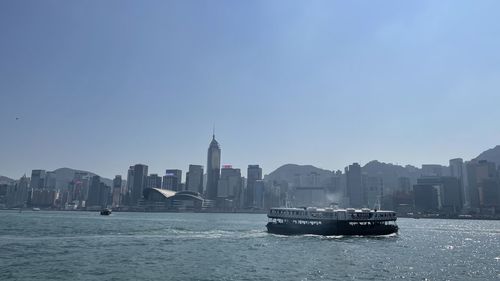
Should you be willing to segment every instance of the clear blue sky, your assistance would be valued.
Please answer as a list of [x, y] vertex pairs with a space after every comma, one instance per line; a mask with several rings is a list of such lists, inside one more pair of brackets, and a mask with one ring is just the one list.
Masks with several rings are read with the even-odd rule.
[[146, 163], [150, 171], [162, 174], [168, 168], [187, 169], [189, 163], [206, 165], [206, 156], [214, 122], [218, 141], [222, 148], [222, 162], [246, 170], [247, 164], [260, 164], [266, 174], [285, 163], [309, 164], [328, 169], [340, 169], [352, 162], [365, 163], [373, 159], [402, 164], [446, 163], [452, 157], [470, 158], [500, 142], [500, 1], [135, 1], [18, 1], [2, 0], [0, 6], [0, 174], [16, 178], [37, 168], [52, 169], [63, 167], [91, 170], [103, 176], [125, 175], [129, 164]]

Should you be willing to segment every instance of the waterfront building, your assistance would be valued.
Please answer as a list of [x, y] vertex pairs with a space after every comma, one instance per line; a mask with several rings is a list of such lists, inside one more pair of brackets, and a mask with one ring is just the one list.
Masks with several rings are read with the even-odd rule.
[[[290, 191], [289, 182], [285, 181], [286, 180], [276, 181], [278, 182], [275, 181], [271, 183], [278, 188], [279, 192], [279, 201], [277, 205], [278, 206], [289, 206], [291, 201], [290, 194], [291, 196]], [[333, 203], [329, 200], [335, 200], [334, 198], [330, 197], [326, 197], [330, 204]]]
[[88, 198], [86, 205], [88, 207], [93, 207], [98, 206], [100, 205], [101, 187], [100, 177], [96, 175], [91, 178], [91, 182], [89, 187]]
[[411, 183], [410, 178], [406, 177], [399, 177], [398, 180], [398, 184], [397, 189], [398, 193], [405, 194], [409, 194], [411, 190]]
[[6, 208], [8, 205], [9, 207], [8, 196], [11, 183], [1, 183], [0, 186], [0, 208]]
[[182, 180], [182, 170], [174, 169], [168, 169], [165, 171], [165, 175], [163, 178], [163, 184], [162, 188], [174, 191], [180, 191], [182, 190], [181, 186]]
[[112, 199], [112, 207], [115, 208], [120, 206], [121, 205], [122, 197], [122, 179], [121, 175], [116, 175], [114, 179], [113, 180]]
[[208, 199], [213, 200], [217, 200], [218, 190], [218, 183], [220, 175], [221, 150], [219, 144], [216, 140], [214, 134], [211, 142], [208, 149], [207, 158], [207, 179], [206, 194]]
[[122, 205], [127, 206], [133, 205], [132, 204], [132, 193], [134, 181], [134, 166], [129, 166], [129, 168], [127, 172], [127, 176], [126, 185], [122, 188], [124, 188], [122, 199]]
[[208, 207], [213, 207], [211, 199], [207, 202], [200, 193], [189, 191], [181, 191], [177, 192], [164, 189], [152, 188], [144, 189], [144, 199], [141, 203], [141, 207], [149, 211], [187, 211], [199, 211]]
[[345, 168], [346, 179], [347, 189], [347, 196], [349, 199], [349, 207], [354, 208], [360, 208], [365, 206], [362, 182], [361, 167], [358, 163], [354, 163]]
[[264, 208], [264, 201], [266, 185], [264, 181], [260, 179], [259, 180], [255, 180], [253, 183], [253, 208], [262, 209]]
[[16, 182], [9, 185], [5, 185], [5, 192], [4, 194], [5, 198], [5, 202], [8, 207], [22, 207], [26, 205], [28, 199], [29, 191], [29, 187], [30, 179], [24, 175]]
[[101, 208], [105, 208], [108, 207], [109, 203], [112, 203], [111, 192], [111, 187], [102, 182], [100, 182], [99, 187], [99, 204], [98, 204]]
[[314, 171], [310, 172], [311, 173], [306, 174], [303, 180], [301, 180], [301, 185], [303, 185], [313, 187], [320, 187], [321, 185], [321, 180], [322, 178], [320, 174]]
[[73, 180], [81, 180], [85, 178], [88, 178], [89, 177], [89, 173], [87, 172], [85, 172], [75, 171], [73, 178]]
[[48, 189], [53, 190], [57, 189], [56, 174], [55, 172], [51, 171], [47, 172], [46, 171], [45, 180], [45, 184], [44, 188]]
[[[427, 212], [436, 212], [452, 215], [458, 214], [461, 211], [463, 204], [461, 189], [458, 178], [446, 176], [442, 176], [440, 177], [424, 177], [417, 179], [417, 185], [414, 186], [415, 205], [416, 211]], [[415, 187], [420, 188], [415, 191]]]
[[344, 196], [344, 189], [342, 186], [342, 174], [339, 170], [338, 173], [332, 172], [332, 176], [331, 176], [326, 180], [325, 184], [326, 198], [328, 203], [331, 204], [337, 205], [341, 203], [342, 199]]
[[143, 191], [143, 189], [145, 189], [147, 185], [148, 167], [147, 165], [140, 164], [136, 164], [135, 166], [134, 164], [133, 175], [133, 183], [131, 192], [130, 201], [131, 205], [137, 205], [137, 204], [142, 197]]
[[[265, 188], [264, 186], [263, 205], [263, 209], [265, 210], [269, 209], [273, 207], [279, 207], [280, 205], [280, 187], [279, 185], [275, 185], [274, 182], [264, 182]], [[256, 186], [258, 190], [258, 188], [259, 184], [257, 181]]]
[[229, 207], [233, 208], [239, 206], [239, 201], [240, 195], [242, 191], [242, 182], [241, 173], [240, 169], [235, 169], [230, 165], [226, 165], [222, 167], [220, 178], [218, 182], [218, 192], [217, 197], [220, 202], [225, 201], [231, 203], [219, 204], [225, 207]]
[[134, 181], [134, 166], [130, 166], [127, 173], [127, 181], [126, 194], [128, 194], [132, 192]]
[[162, 186], [162, 178], [156, 174], [150, 174], [148, 177], [147, 189], [148, 188], [161, 188]]
[[73, 199], [75, 188], [75, 183], [76, 182], [72, 181], [70, 182], [69, 182], [67, 187], [65, 190], [61, 190], [59, 193], [59, 199], [58, 197], [60, 207], [63, 209], [66, 209], [69, 204], [75, 199]]
[[500, 213], [500, 183], [498, 178], [488, 178], [490, 179], [485, 179], [481, 181], [482, 182], [478, 185], [479, 199], [480, 207], [484, 213], [494, 214], [495, 213]]
[[[474, 160], [466, 163], [467, 179], [468, 182], [467, 187], [467, 193], [470, 205], [474, 213], [475, 212], [480, 212], [480, 208], [481, 206], [480, 202], [479, 189], [481, 185], [486, 185], [490, 185], [487, 183], [497, 179], [498, 177], [495, 163], [484, 160], [480, 160], [478, 161]], [[482, 182], [486, 182], [485, 184]]]
[[45, 183], [46, 171], [44, 170], [32, 170], [30, 186], [31, 189], [42, 189], [45, 187]]
[[42, 189], [35, 189], [37, 190], [33, 190], [31, 202], [31, 206], [40, 207], [53, 207], [57, 197], [58, 197], [58, 192], [54, 190]]
[[[327, 196], [327, 188], [323, 187], [305, 186], [292, 186], [290, 191], [289, 198], [289, 202], [292, 206], [296, 207], [307, 206], [312, 206], [317, 207], [326, 206], [328, 200]], [[260, 191], [261, 187], [257, 185], [257, 195]]]
[[88, 194], [90, 183], [90, 178], [91, 178], [88, 172], [75, 172], [73, 179], [71, 183], [72, 195], [70, 199], [80, 201], [77, 203], [82, 203], [88, 200]]
[[380, 209], [381, 204], [383, 195], [383, 179], [379, 177], [368, 176], [364, 175], [363, 178], [364, 194], [365, 198], [364, 199], [366, 207], [373, 209], [376, 208]]
[[256, 192], [255, 189], [255, 182], [259, 180], [262, 180], [262, 168], [257, 165], [248, 165], [247, 172], [247, 183], [245, 193], [245, 202], [244, 206], [248, 208], [250, 208], [254, 207], [256, 202], [255, 197]]
[[89, 176], [85, 176], [81, 181], [81, 193], [79, 198], [77, 199], [81, 202], [88, 200], [88, 193], [90, 185], [91, 177]]
[[431, 213], [437, 213], [439, 209], [438, 193], [437, 188], [432, 185], [426, 184], [417, 184], [413, 186], [414, 198], [414, 207], [416, 212]]
[[464, 204], [465, 208], [466, 207], [470, 206], [468, 196], [466, 189], [466, 185], [464, 167], [464, 163], [462, 158], [457, 158], [449, 160], [450, 174], [450, 176], [457, 178], [459, 181], [462, 197]]
[[436, 164], [423, 164], [422, 167], [421, 172], [422, 170], [422, 177], [436, 177], [443, 176], [443, 166]]
[[203, 181], [204, 175], [203, 166], [199, 165], [189, 165], [189, 169], [187, 173], [186, 174], [186, 190], [188, 191], [192, 191], [197, 192], [201, 194], [203, 193]]

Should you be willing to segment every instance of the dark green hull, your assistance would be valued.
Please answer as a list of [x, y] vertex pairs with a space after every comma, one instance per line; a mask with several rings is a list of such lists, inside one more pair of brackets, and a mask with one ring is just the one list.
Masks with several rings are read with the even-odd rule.
[[266, 226], [269, 233], [285, 235], [298, 235], [309, 234], [329, 236], [350, 235], [360, 235], [364, 236], [385, 235], [393, 234], [398, 232], [398, 225], [380, 224], [374, 224], [362, 225], [358, 224], [352, 225], [347, 222], [333, 222], [314, 225], [306, 224], [284, 223], [269, 222]]

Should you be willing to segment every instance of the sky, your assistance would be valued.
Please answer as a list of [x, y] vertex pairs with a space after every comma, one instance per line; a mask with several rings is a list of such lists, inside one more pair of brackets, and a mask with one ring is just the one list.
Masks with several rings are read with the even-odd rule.
[[213, 126], [222, 150], [222, 164], [230, 164], [246, 173], [247, 164], [260, 164], [266, 174], [286, 163], [307, 164], [330, 170], [342, 169], [353, 161], [363, 164], [373, 160], [403, 165], [446, 164], [450, 158], [461, 157], [467, 160], [500, 143], [500, 1], [201, 1], [115, 1], [52, 1], [2, 0], [0, 4], [0, 175], [17, 178], [33, 169], [51, 170], [66, 167], [91, 171], [106, 177], [125, 175], [129, 166], [138, 163], [148, 164], [150, 173], [164, 174], [164, 169], [177, 168], [186, 171], [189, 164], [206, 165], [208, 145], [211, 141]]

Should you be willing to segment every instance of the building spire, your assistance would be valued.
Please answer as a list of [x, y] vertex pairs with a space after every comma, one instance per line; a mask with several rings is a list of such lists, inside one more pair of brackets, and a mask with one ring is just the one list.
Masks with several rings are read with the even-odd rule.
[[215, 122], [213, 125], [213, 140], [215, 140]]

